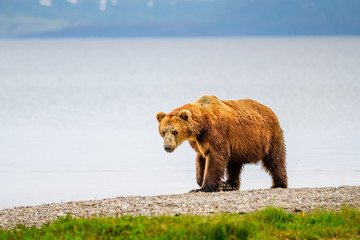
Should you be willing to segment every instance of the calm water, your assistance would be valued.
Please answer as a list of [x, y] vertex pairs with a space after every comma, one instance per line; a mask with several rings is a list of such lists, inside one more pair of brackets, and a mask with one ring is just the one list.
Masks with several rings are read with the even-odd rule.
[[[172, 154], [164, 153], [161, 137], [157, 133], [156, 111], [168, 112], [205, 94], [211, 94], [223, 99], [252, 98], [270, 107], [276, 112], [285, 133], [289, 182], [290, 187], [307, 187], [359, 185], [360, 181], [360, 96], [360, 38], [224, 38], [220, 39], [144, 39], [24, 40], [0, 41], [0, 208], [75, 200], [99, 199], [116, 196], [174, 194], [186, 192], [197, 187], [195, 179], [195, 153], [186, 142]], [[270, 188], [272, 178], [258, 165], [246, 166], [242, 175], [241, 189]]]

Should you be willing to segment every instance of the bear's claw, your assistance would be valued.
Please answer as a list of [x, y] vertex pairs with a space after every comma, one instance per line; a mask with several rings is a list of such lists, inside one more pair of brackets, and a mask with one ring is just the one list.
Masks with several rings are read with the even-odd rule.
[[189, 192], [189, 193], [193, 193], [200, 192], [200, 189], [194, 189], [190, 191]]
[[223, 181], [221, 185], [220, 186], [220, 191], [232, 191], [239, 190], [237, 189], [226, 182]]
[[222, 182], [218, 189], [201, 188], [192, 190], [188, 193], [205, 192], [210, 192], [227, 191], [234, 191], [238, 190], [238, 189], [232, 186], [225, 182]]

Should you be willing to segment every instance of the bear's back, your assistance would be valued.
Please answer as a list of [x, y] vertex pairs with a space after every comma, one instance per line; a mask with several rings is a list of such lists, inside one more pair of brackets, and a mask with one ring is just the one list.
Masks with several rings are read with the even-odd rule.
[[216, 97], [217, 96], [204, 95], [194, 102], [193, 105], [200, 109], [203, 113], [213, 114], [220, 115], [218, 114], [239, 118], [243, 120], [247, 119], [250, 120], [256, 120], [262, 122], [267, 122], [278, 123], [278, 120], [275, 114], [271, 109], [264, 105], [258, 102], [251, 99], [229, 100], [222, 100]]

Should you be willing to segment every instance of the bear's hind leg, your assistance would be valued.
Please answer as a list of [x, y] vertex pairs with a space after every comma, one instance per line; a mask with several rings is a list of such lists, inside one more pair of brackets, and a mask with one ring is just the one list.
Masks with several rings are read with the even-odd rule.
[[243, 165], [244, 164], [233, 162], [234, 161], [229, 161], [227, 165], [227, 169], [226, 176], [227, 174], [227, 179], [225, 183], [227, 185], [234, 190], [239, 190], [240, 186], [240, 175]]
[[281, 140], [282, 144], [276, 143], [273, 144], [271, 149], [269, 153], [262, 161], [264, 168], [268, 171], [271, 176], [273, 181], [272, 186], [272, 188], [287, 188], [287, 176], [285, 158], [285, 146], [283, 142]]

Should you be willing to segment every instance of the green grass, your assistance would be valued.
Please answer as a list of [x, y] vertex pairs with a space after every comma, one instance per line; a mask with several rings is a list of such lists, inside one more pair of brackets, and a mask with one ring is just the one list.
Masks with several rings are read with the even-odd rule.
[[65, 218], [61, 218], [40, 228], [19, 226], [15, 229], [6, 231], [0, 230], [0, 239], [345, 239], [360, 239], [360, 209], [345, 207], [338, 211], [331, 211], [317, 210], [310, 213], [288, 213], [283, 210], [269, 207], [263, 210], [248, 214], [226, 214], [207, 216], [191, 216], [185, 215], [172, 217], [168, 216], [154, 217], [134, 217], [128, 216], [116, 218], [109, 218], [99, 217], [87, 219], [74, 219], [69, 215]]

